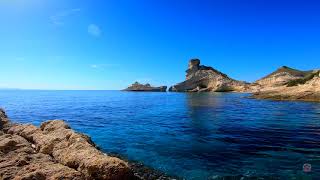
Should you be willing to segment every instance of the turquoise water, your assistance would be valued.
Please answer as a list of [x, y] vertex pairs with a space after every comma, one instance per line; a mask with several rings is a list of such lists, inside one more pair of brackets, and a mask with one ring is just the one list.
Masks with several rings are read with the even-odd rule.
[[[116, 153], [126, 157], [131, 160], [139, 161], [149, 166], [167, 173], [188, 179], [207, 179], [231, 175], [279, 177], [284, 179], [298, 177], [312, 177], [316, 180], [320, 178], [320, 103], [292, 102], [280, 102], [250, 99], [246, 98], [249, 94], [226, 93], [153, 93], [110, 91], [26, 91], [0, 91], [0, 106], [5, 108], [11, 119], [16, 122], [31, 123], [38, 125], [45, 120], [52, 119], [65, 119], [75, 130], [88, 134], [106, 152]], [[312, 173], [303, 173], [302, 168], [304, 163], [312, 164]]]

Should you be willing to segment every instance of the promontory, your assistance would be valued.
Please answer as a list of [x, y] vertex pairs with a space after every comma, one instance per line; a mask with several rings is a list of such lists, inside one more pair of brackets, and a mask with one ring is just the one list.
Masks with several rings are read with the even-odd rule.
[[247, 91], [250, 86], [250, 84], [243, 81], [236, 80], [229, 77], [225, 74], [211, 67], [200, 65], [200, 59], [191, 59], [189, 62], [188, 68], [186, 71], [186, 80], [173, 86], [169, 88], [169, 91], [182, 92], [201, 92], [208, 91], [223, 92], [232, 91], [243, 92]]
[[169, 88], [169, 91], [182, 92], [243, 92], [252, 93], [251, 97], [261, 99], [286, 100], [316, 101], [320, 102], [320, 70], [313, 70], [303, 71], [284, 66], [280, 67], [275, 71], [252, 83], [236, 80], [221, 72], [209, 66], [200, 65], [200, 59], [190, 59], [188, 67], [186, 71], [186, 80]]

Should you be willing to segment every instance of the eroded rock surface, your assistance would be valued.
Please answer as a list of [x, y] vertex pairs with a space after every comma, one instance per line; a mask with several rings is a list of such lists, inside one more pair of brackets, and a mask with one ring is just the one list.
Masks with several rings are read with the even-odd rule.
[[254, 93], [252, 97], [260, 99], [264, 99], [283, 100], [290, 100], [309, 101], [320, 102], [320, 77], [318, 72], [318, 75], [314, 76], [312, 79], [307, 81], [302, 84], [298, 84], [293, 86], [288, 86], [286, 85], [275, 87], [261, 89], [261, 91]]
[[285, 100], [313, 101], [320, 102], [320, 71], [318, 70], [302, 71], [291, 68], [285, 66], [278, 69], [274, 72], [259, 80], [254, 83], [260, 86], [257, 91], [253, 91], [253, 96], [251, 97], [262, 99]]
[[249, 87], [249, 83], [244, 82], [235, 80], [222, 73], [215, 69], [211, 67], [200, 65], [200, 59], [191, 59], [189, 62], [188, 68], [186, 71], [186, 80], [171, 87], [170, 87], [169, 91], [184, 92], [195, 92], [212, 91], [221, 92], [232, 91], [243, 92], [247, 91]]
[[[32, 125], [14, 124], [10, 124], [3, 110], [0, 110], [1, 125], [0, 140], [0, 179], [14, 179], [18, 180], [22, 179], [29, 180], [33, 179], [37, 180], [48, 179], [70, 179], [74, 180], [81, 179], [113, 180], [130, 179], [136, 179], [132, 171], [126, 162], [118, 158], [109, 156], [96, 149], [89, 137], [75, 132], [62, 120], [54, 120], [45, 122], [38, 128]], [[7, 126], [7, 129], [2, 128]]]
[[207, 91], [224, 92], [229, 91], [254, 93], [251, 97], [263, 99], [290, 100], [313, 101], [320, 101], [319, 90], [320, 86], [319, 81], [320, 70], [302, 71], [285, 66], [279, 68], [270, 74], [252, 83], [247, 83], [243, 81], [238, 81], [233, 79], [211, 67], [200, 65], [200, 59], [193, 59], [189, 61], [188, 68], [186, 72], [186, 80], [169, 88], [169, 91], [186, 92], [202, 92]]
[[289, 82], [293, 80], [300, 79], [305, 77], [309, 74], [313, 72], [311, 71], [301, 71], [296, 69], [290, 68], [286, 66], [282, 66], [275, 71], [268, 75], [254, 82], [262, 86], [261, 88], [270, 87], [284, 86], [285, 85]]
[[0, 131], [1, 131], [6, 128], [7, 128], [8, 124], [9, 126], [9, 122], [8, 118], [3, 109], [0, 108]]
[[135, 83], [128, 87], [129, 88], [124, 89], [124, 91], [139, 91], [160, 92], [166, 92], [167, 88], [167, 86], [154, 87], [149, 84], [141, 84], [137, 82], [135, 82]]

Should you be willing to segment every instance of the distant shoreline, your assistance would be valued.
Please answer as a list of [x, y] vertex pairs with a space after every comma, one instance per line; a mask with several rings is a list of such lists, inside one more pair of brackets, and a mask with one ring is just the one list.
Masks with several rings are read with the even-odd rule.
[[[295, 98], [295, 96], [289, 97], [291, 96], [282, 96], [281, 94], [277, 94], [273, 95], [272, 93], [278, 93], [276, 92], [268, 92], [264, 93], [258, 92], [240, 92], [234, 91], [220, 92], [216, 92], [212, 91], [212, 92], [195, 92], [197, 93], [232, 93], [245, 94], [249, 94], [249, 96], [245, 98], [247, 98], [261, 100], [283, 101], [287, 101], [306, 102], [310, 102], [319, 103], [320, 101], [320, 94], [319, 97], [307, 98]], [[68, 92], [75, 91], [93, 91], [91, 92], [98, 91], [112, 91], [116, 92], [135, 93], [185, 93], [189, 94], [196, 93], [194, 92], [182, 92], [160, 91], [133, 91], [113, 90], [57, 90], [31, 89], [0, 89], [0, 91], [36, 91], [41, 92], [39, 91], [47, 92], [54, 91], [58, 92], [59, 91], [63, 92], [64, 91]]]

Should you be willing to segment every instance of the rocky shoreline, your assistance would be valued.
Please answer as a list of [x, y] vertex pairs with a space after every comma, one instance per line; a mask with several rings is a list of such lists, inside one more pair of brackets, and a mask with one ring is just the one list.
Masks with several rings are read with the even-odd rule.
[[303, 71], [284, 66], [280, 67], [275, 71], [252, 83], [236, 80], [231, 78], [225, 74], [209, 66], [200, 65], [200, 59], [190, 59], [187, 71], [185, 81], [182, 82], [170, 87], [168, 91], [181, 92], [243, 92], [252, 94], [251, 98], [261, 99], [282, 100], [288, 100], [307, 101], [320, 102], [320, 70], [315, 70]]
[[320, 102], [320, 91], [318, 90], [314, 90], [306, 89], [303, 87], [297, 89], [293, 88], [290, 88], [280, 87], [270, 90], [262, 91], [254, 93], [250, 96], [250, 98], [261, 99], [269, 100], [282, 101], [297, 101], [316, 102]]
[[117, 180], [126, 179], [130, 180], [149, 179], [159, 179], [163, 180], [176, 179], [136, 162], [129, 162], [113, 155], [106, 154], [100, 151], [88, 136], [74, 131], [62, 120], [52, 120], [42, 123], [39, 128], [29, 124], [13, 124], [8, 118], [4, 111], [0, 108], [0, 179], [31, 180], [53, 179], [88, 180], [94, 179], [101, 180]]
[[294, 101], [303, 101], [320, 102], [320, 71], [318, 70], [306, 71], [302, 71], [283, 66], [267, 76], [255, 82], [259, 87], [256, 91], [253, 91], [252, 98], [261, 99], [279, 100]]
[[[183, 178], [169, 176], [164, 173], [148, 167], [138, 162], [130, 161], [123, 157], [116, 154], [106, 154], [100, 151], [98, 147], [91, 141], [90, 137], [74, 131], [62, 120], [54, 120], [43, 122], [39, 128], [32, 125], [24, 124], [13, 124], [8, 118], [4, 111], [0, 108], [0, 180], [47, 180], [59, 180], [63, 179], [70, 180], [178, 180]], [[226, 179], [281, 179], [277, 177], [252, 177], [241, 175], [235, 175], [233, 176], [213, 176], [207, 179], [221, 180]]]
[[129, 166], [132, 170], [133, 171], [135, 176], [139, 179], [144, 180], [183, 180], [182, 178], [174, 176], [170, 176], [160, 171], [144, 165], [143, 163], [136, 161], [132, 161], [120, 155], [115, 153], [111, 153], [110, 156], [115, 157], [116, 157], [125, 161], [128, 162]]
[[[281, 100], [304, 101], [320, 102], [320, 70], [316, 70], [303, 71], [284, 66], [280, 67], [275, 71], [252, 83], [247, 82], [234, 79], [223, 73], [209, 66], [201, 65], [200, 60], [198, 59], [191, 59], [188, 64], [188, 68], [186, 71], [186, 75], [185, 80], [170, 87], [167, 91], [176, 92], [233, 92], [250, 93], [252, 94], [251, 98], [262, 99]], [[136, 82], [123, 91], [133, 91], [156, 92], [166, 92], [167, 86], [154, 87], [149, 84], [141, 84]]]

